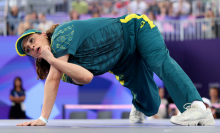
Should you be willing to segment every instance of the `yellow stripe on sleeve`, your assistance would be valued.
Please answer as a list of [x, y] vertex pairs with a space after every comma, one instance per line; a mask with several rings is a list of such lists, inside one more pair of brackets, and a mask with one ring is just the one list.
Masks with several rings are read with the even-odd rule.
[[145, 20], [147, 22], [148, 22], [151, 28], [151, 29], [155, 27], [155, 26], [153, 22], [153, 21], [150, 20], [147, 16], [143, 14], [144, 15], [139, 16], [136, 14], [131, 14], [129, 15], [128, 15], [124, 18], [126, 19], [120, 19], [121, 23], [126, 23], [130, 21], [135, 18], [137, 19], [141, 19], [141, 18]]

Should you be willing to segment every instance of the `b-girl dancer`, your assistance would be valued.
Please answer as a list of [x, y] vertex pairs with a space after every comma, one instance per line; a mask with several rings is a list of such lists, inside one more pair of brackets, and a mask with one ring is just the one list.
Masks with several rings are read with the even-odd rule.
[[190, 79], [176, 62], [170, 57], [169, 52], [157, 27], [146, 15], [133, 14], [129, 14], [118, 18], [96, 18], [85, 20], [78, 20], [69, 22], [59, 25], [53, 25], [46, 33], [36, 30], [28, 30], [17, 40], [16, 45], [17, 53], [21, 56], [29, 55], [36, 58], [36, 69], [39, 79], [46, 79], [44, 91], [44, 99], [42, 111], [40, 118], [36, 120], [19, 124], [17, 126], [42, 126], [46, 125], [57, 95], [60, 79], [66, 82], [78, 85], [82, 85], [90, 83], [94, 76], [100, 75], [109, 72], [115, 75], [121, 84], [129, 89], [133, 96], [132, 102], [133, 106], [130, 115], [130, 121], [133, 123], [139, 123], [144, 121], [145, 115], [150, 116], [156, 114], [160, 105], [160, 98], [158, 94], [158, 88], [153, 79], [153, 72], [157, 74], [163, 81], [171, 97], [182, 114], [179, 116], [173, 116], [170, 120], [172, 123], [182, 125], [214, 125], [215, 121], [210, 110], [206, 108], [198, 92]]

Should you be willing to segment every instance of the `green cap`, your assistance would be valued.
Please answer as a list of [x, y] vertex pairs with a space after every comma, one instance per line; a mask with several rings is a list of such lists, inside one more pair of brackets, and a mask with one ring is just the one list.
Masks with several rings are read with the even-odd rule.
[[21, 36], [21, 38], [20, 36], [16, 42], [15, 47], [15, 48], [18, 54], [18, 55], [23, 56], [27, 55], [26, 54], [23, 49], [22, 46], [23, 38], [24, 40], [25, 36], [35, 33], [43, 33], [41, 31], [33, 29], [32, 29], [25, 31]]

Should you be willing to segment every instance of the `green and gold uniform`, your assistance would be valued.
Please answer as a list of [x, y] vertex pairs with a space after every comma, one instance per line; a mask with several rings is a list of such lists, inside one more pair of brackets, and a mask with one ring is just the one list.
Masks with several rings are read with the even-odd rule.
[[[156, 114], [160, 105], [160, 99], [157, 86], [153, 79], [153, 72], [155, 72], [163, 81], [170, 95], [180, 111], [184, 111], [183, 105], [186, 103], [190, 103], [195, 100], [202, 100], [198, 92], [192, 82], [177, 63], [170, 57], [169, 52], [157, 27], [151, 22], [146, 15], [130, 14], [117, 18], [97, 18], [86, 20], [71, 21], [58, 26], [53, 33], [51, 46], [52, 52], [56, 58], [60, 57], [69, 53], [70, 55], [68, 62], [82, 66], [91, 72], [96, 76], [109, 72], [115, 75], [117, 80], [124, 86], [131, 90], [133, 97], [132, 104], [140, 111], [149, 116]], [[62, 81], [76, 84], [65, 74], [63, 74]]]

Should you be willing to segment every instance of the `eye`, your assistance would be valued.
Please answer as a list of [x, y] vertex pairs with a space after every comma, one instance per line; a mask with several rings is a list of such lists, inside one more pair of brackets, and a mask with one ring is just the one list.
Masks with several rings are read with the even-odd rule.
[[32, 37], [30, 40], [30, 43], [33, 43], [34, 39]]

